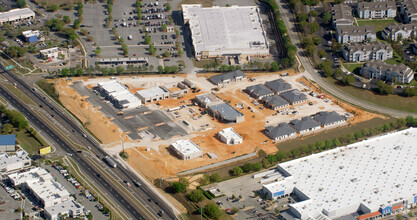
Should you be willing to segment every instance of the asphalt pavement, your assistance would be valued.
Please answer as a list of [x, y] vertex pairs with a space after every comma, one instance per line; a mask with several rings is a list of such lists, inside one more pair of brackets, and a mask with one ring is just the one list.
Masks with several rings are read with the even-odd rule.
[[302, 48], [295, 24], [295, 19], [289, 7], [284, 0], [276, 0], [277, 4], [278, 4], [281, 15], [288, 30], [288, 33], [291, 39], [293, 44], [297, 47], [297, 53], [299, 60], [305, 69], [306, 75], [309, 79], [313, 80], [324, 90], [328, 93], [339, 99], [359, 107], [376, 112], [389, 115], [393, 117], [404, 118], [410, 115], [417, 117], [417, 114], [381, 106], [360, 99], [344, 92], [332, 85], [324, 79], [320, 75], [317, 70], [315, 70], [311, 63], [309, 59], [305, 54]]
[[[68, 132], [73, 132], [68, 136], [75, 142], [83, 146], [90, 147], [92, 152], [102, 158], [108, 155], [100, 148], [99, 144], [89, 137], [83, 138], [84, 131], [68, 116], [63, 111], [47, 98], [39, 94], [12, 73], [4, 71], [2, 75], [10, 82], [17, 84], [17, 88], [21, 90], [32, 99], [35, 103], [39, 103], [45, 111], [53, 117], [59, 124], [63, 125]], [[129, 196], [125, 196], [125, 191], [121, 190], [102, 175], [98, 176], [101, 171], [97, 171], [91, 163], [83, 157], [74, 156], [73, 158], [81, 168], [92, 180], [101, 185], [103, 189], [117, 201], [121, 207], [127, 211], [133, 219], [145, 219], [137, 201], [133, 201]], [[23, 114], [37, 128], [58, 144], [55, 146], [75, 155], [76, 149], [64, 138], [47, 123], [33, 113], [33, 107], [27, 107], [21, 101], [17, 99], [1, 86], [0, 93], [12, 105]], [[152, 191], [147, 184], [143, 184], [141, 188], [131, 188], [128, 190], [138, 198], [144, 199], [151, 198], [155, 203], [141, 205], [146, 207], [155, 217], [157, 212], [162, 209], [165, 213], [165, 219], [174, 219], [176, 218], [168, 204]], [[140, 180], [132, 173], [119, 165], [117, 168], [112, 169], [115, 177], [121, 179], [130, 181], [137, 180], [143, 183], [144, 181]]]

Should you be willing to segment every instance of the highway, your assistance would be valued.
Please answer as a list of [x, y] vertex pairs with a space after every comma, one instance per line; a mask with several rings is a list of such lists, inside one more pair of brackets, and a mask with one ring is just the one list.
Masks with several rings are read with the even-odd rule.
[[297, 48], [297, 54], [301, 64], [305, 67], [306, 77], [315, 81], [320, 87], [328, 93], [337, 98], [344, 101], [359, 107], [376, 112], [389, 115], [393, 117], [402, 118], [411, 115], [417, 117], [417, 113], [411, 113], [382, 106], [371, 103], [353, 96], [342, 91], [324, 79], [322, 77], [319, 72], [315, 70], [309, 59], [305, 54], [300, 42], [299, 36], [295, 25], [295, 19], [289, 7], [284, 0], [276, 0], [279, 7], [280, 12], [288, 31], [288, 33], [292, 42]]
[[[111, 170], [111, 173], [106, 175], [84, 156], [77, 154], [77, 150], [68, 139], [69, 138], [73, 142], [90, 149], [93, 154], [100, 158], [103, 158], [109, 155], [101, 149], [100, 145], [95, 140], [88, 136], [84, 137], [84, 132], [78, 122], [74, 122], [72, 118], [46, 97], [38, 92], [14, 74], [8, 71], [2, 66], [0, 66], [2, 72], [0, 73], [8, 82], [12, 83], [39, 106], [31, 107], [26, 105], [18, 98], [17, 98], [2, 85], [0, 85], [0, 93], [9, 103], [26, 117], [43, 135], [47, 135], [49, 139], [54, 141], [57, 145], [56, 147], [64, 151], [74, 159], [84, 174], [107, 191], [105, 194], [110, 195], [126, 213], [128, 213], [130, 219], [176, 219], [173, 209], [140, 179], [135, 176], [131, 171], [124, 168], [120, 164], [115, 168], [109, 169], [107, 165], [103, 165], [106, 170]], [[107, 177], [107, 175], [111, 176], [123, 184], [126, 189], [130, 192], [130, 195]], [[33, 108], [38, 108], [50, 115], [39, 118]], [[60, 133], [50, 124], [57, 124], [61, 125]], [[133, 181], [138, 181], [143, 185], [139, 187], [134, 187]], [[128, 181], [132, 186], [130, 187], [126, 186], [122, 181]], [[46, 122], [44, 118], [53, 118], [53, 122]], [[160, 210], [164, 212], [161, 218], [157, 214]]]

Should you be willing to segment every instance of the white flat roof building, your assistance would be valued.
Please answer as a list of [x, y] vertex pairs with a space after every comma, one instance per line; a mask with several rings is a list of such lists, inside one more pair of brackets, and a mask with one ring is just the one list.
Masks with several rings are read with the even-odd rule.
[[140, 99], [132, 93], [123, 85], [115, 80], [110, 81], [98, 83], [98, 87], [100, 92], [109, 99], [110, 99], [113, 104], [118, 108], [124, 109], [135, 108], [142, 105], [142, 103]]
[[9, 172], [14, 170], [18, 170], [31, 165], [31, 160], [28, 153], [23, 150], [21, 150], [16, 152], [16, 154], [12, 155], [7, 154], [9, 153], [1, 154], [0, 155], [0, 174], [3, 173]]
[[361, 219], [366, 219], [374, 213], [389, 214], [401, 206], [408, 207], [417, 205], [417, 174], [416, 169], [417, 153], [417, 128], [412, 128], [380, 136], [353, 144], [283, 163], [278, 166], [277, 171], [284, 176], [284, 180], [268, 184], [263, 186], [263, 191], [273, 199], [294, 193], [299, 199], [294, 204], [290, 204], [289, 214], [298, 219], [317, 219], [321, 216], [325, 219], [333, 219], [354, 213]]
[[20, 9], [14, 9], [4, 12], [0, 12], [0, 25], [2, 25], [5, 23], [11, 23], [17, 21], [21, 21], [27, 19], [31, 19], [35, 18], [35, 13], [29, 8], [22, 8]]
[[40, 50], [39, 52], [42, 58], [56, 58], [62, 53], [61, 49], [57, 47], [52, 47], [54, 48], [43, 49], [45, 50]]
[[15, 173], [8, 175], [8, 176], [15, 186], [20, 186], [29, 189], [32, 193], [38, 200], [41, 203], [42, 207], [54, 206], [56, 204], [61, 203], [70, 199], [70, 194], [62, 185], [55, 181], [52, 175], [43, 168], [38, 167], [22, 173]]
[[182, 4], [182, 9], [184, 22], [188, 24], [191, 32], [196, 58], [211, 58], [220, 56], [237, 56], [241, 57], [254, 56], [260, 56], [264, 57], [269, 55], [269, 47], [265, 32], [262, 24], [262, 20], [260, 16], [259, 8], [255, 6], [238, 6], [224, 7], [214, 6], [210, 8], [205, 8], [200, 4]]
[[191, 141], [189, 140], [180, 140], [171, 144], [172, 148], [179, 157], [183, 160], [187, 160], [195, 158], [200, 157], [203, 155], [203, 151], [196, 145]]
[[81, 205], [75, 202], [73, 197], [71, 197], [69, 192], [59, 183], [55, 181], [53, 176], [46, 170], [39, 167], [35, 167], [26, 172], [9, 174], [8, 176], [12, 183], [16, 186], [20, 186], [21, 189], [28, 190], [30, 194], [36, 199], [40, 206], [44, 208], [46, 212], [46, 216], [52, 216], [51, 220], [52, 219], [58, 219], [57, 217], [59, 213], [64, 214], [69, 213], [71, 217], [81, 214], [80, 212], [84, 213], [84, 207]]
[[136, 93], [143, 103], [157, 101], [166, 99], [170, 97], [170, 91], [166, 88], [162, 86], [156, 86], [158, 87], [154, 87], [142, 90], [137, 91]]
[[219, 132], [218, 135], [220, 139], [220, 140], [229, 145], [241, 144], [243, 142], [243, 138], [237, 133], [236, 133], [232, 127], [228, 127], [230, 128], [226, 128]]
[[46, 207], [45, 209], [46, 219], [52, 220], [56, 220], [61, 219], [58, 215], [64, 215], [66, 214], [72, 218], [79, 216], [84, 213], [84, 207], [80, 204], [73, 200], [68, 200], [64, 202], [63, 202], [58, 205]]

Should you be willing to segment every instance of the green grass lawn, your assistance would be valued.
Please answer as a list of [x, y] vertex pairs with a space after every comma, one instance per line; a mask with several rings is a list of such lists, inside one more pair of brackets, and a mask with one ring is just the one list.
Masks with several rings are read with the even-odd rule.
[[390, 60], [385, 60], [384, 62], [391, 65], [396, 64], [401, 64], [402, 62], [401, 58], [398, 55], [394, 50], [393, 54], [393, 58], [389, 59]]
[[381, 31], [387, 26], [392, 23], [399, 23], [394, 19], [387, 19], [375, 20], [361, 19], [357, 19], [358, 25], [361, 26], [368, 25], [375, 26], [375, 30], [376, 32]]
[[21, 91], [18, 89], [14, 87], [14, 85], [6, 83], [3, 85], [12, 92], [16, 96], [25, 103], [28, 104], [32, 105], [36, 105], [36, 103], [35, 103], [27, 96]]
[[17, 140], [20, 144], [21, 147], [25, 150], [31, 155], [39, 154], [38, 153], [38, 149], [41, 147], [46, 146], [40, 142], [35, 138], [28, 132], [27, 133], [25, 129], [19, 130], [15, 129], [14, 132], [15, 135], [16, 133]]
[[360, 99], [379, 105], [387, 107], [404, 111], [412, 112], [417, 113], [417, 97], [403, 97], [396, 95], [378, 95], [371, 91], [350, 86], [342, 86], [336, 83], [336, 80], [330, 77], [324, 79], [327, 80], [342, 91]]
[[287, 152], [297, 148], [303, 145], [313, 144], [319, 141], [324, 141], [328, 139], [332, 139], [342, 137], [359, 130], [361, 130], [364, 128], [374, 128], [387, 122], [392, 122], [390, 121], [395, 119], [386, 120], [379, 118], [375, 118], [370, 120], [362, 122], [352, 125], [345, 126], [333, 129], [301, 138], [293, 139], [285, 142], [279, 143], [276, 145], [279, 150]]
[[365, 63], [344, 63], [343, 66], [349, 71], [356, 74], [359, 74], [360, 69], [361, 69], [364, 64]]

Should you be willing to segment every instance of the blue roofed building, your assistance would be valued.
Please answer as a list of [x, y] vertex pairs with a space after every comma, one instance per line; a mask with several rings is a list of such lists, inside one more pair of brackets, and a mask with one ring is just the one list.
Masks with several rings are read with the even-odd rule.
[[16, 140], [16, 136], [15, 134], [12, 134], [8, 135], [0, 135], [0, 152], [13, 151], [15, 151]]
[[33, 43], [38, 41], [42, 39], [43, 39], [43, 37], [42, 33], [38, 30], [30, 30], [26, 31], [23, 31], [22, 34], [23, 37], [26, 42]]

